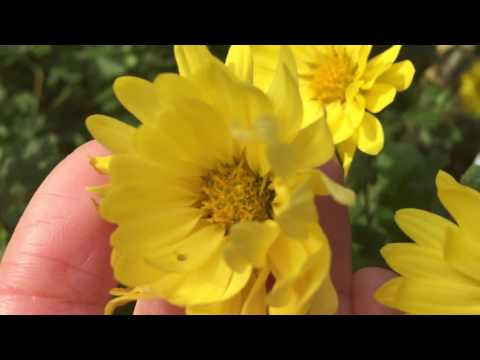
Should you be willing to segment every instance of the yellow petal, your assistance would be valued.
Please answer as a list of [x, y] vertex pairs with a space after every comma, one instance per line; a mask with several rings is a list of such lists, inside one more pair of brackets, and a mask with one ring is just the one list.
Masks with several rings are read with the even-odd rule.
[[145, 184], [140, 186], [135, 184], [131, 185], [119, 186], [111, 189], [100, 204], [100, 214], [107, 220], [113, 223], [122, 224], [135, 221], [139, 219], [147, 217], [152, 214], [162, 213], [166, 208], [191, 207], [198, 199], [198, 194], [186, 188], [180, 184], [163, 183], [160, 181], [156, 186]]
[[211, 61], [212, 61], [213, 57], [207, 47], [203, 45], [176, 45], [174, 48], [175, 57], [179, 71], [179, 75], [186, 77], [190, 77], [197, 72]]
[[253, 57], [254, 73], [254, 85], [260, 89], [265, 92], [269, 89], [278, 64], [280, 49], [280, 45], [252, 45], [251, 49]]
[[90, 163], [99, 173], [104, 174], [108, 174], [110, 165], [112, 160], [112, 156], [106, 156], [102, 157], [93, 157], [90, 159]]
[[316, 195], [323, 196], [332, 196], [338, 203], [349, 206], [353, 205], [355, 201], [355, 193], [351, 190], [339, 184], [331, 179], [330, 177], [320, 170], [315, 170], [317, 171], [312, 171], [312, 175], [313, 189]]
[[227, 300], [238, 294], [246, 285], [250, 278], [252, 271], [252, 267], [247, 267], [241, 273], [233, 272], [223, 259], [223, 255], [219, 252], [218, 254], [213, 256], [205, 265], [193, 272], [185, 274], [187, 276], [174, 286], [160, 282], [146, 286], [145, 289], [152, 293], [156, 293], [160, 296], [168, 299], [170, 303], [179, 306], [197, 306], [210, 304]]
[[313, 297], [309, 306], [308, 315], [332, 315], [337, 313], [338, 307], [338, 298], [336, 290], [331, 280], [330, 276], [327, 276], [323, 284]]
[[[155, 162], [138, 156], [126, 154], [112, 156], [108, 170], [112, 185], [118, 186], [137, 184], [143, 184], [158, 185], [161, 183], [176, 183], [180, 184], [180, 179], [194, 177], [198, 177], [202, 175], [201, 171], [196, 167], [187, 164], [180, 161], [176, 164], [174, 173], [171, 167], [166, 166], [166, 164], [159, 161]], [[185, 180], [182, 184], [187, 184]], [[192, 185], [194, 183], [192, 178]]]
[[477, 280], [476, 284], [478, 287], [478, 280], [480, 280], [480, 244], [477, 237], [471, 238], [465, 233], [461, 231], [450, 230], [445, 245], [444, 255], [445, 261], [455, 269], [459, 271], [467, 277]]
[[451, 176], [445, 172], [440, 171], [437, 176], [436, 181], [438, 192], [438, 196], [442, 203], [450, 213], [463, 230], [469, 233], [475, 239], [480, 233], [480, 223], [478, 220], [478, 215], [480, 212], [480, 194], [476, 191], [466, 186], [460, 184]]
[[271, 98], [276, 116], [280, 122], [279, 126], [281, 142], [290, 142], [294, 137], [301, 127], [302, 123], [303, 113], [302, 103], [298, 87], [298, 82], [296, 79], [296, 70], [289, 69], [289, 64], [294, 63], [293, 56], [288, 47], [281, 46], [278, 65], [268, 92], [269, 97]]
[[326, 115], [328, 124], [333, 137], [333, 140], [335, 144], [339, 143], [346, 140], [353, 134], [354, 130], [345, 120], [344, 115], [344, 110], [341, 102], [337, 101], [326, 106]]
[[139, 120], [143, 123], [154, 123], [157, 121], [162, 110], [161, 99], [154, 86], [153, 83], [147, 81], [136, 77], [125, 76], [119, 78], [114, 82], [113, 89], [116, 96], [122, 105]]
[[108, 194], [112, 187], [111, 184], [105, 184], [106, 185], [87, 187], [86, 190], [94, 194], [96, 194], [101, 198], [105, 197]]
[[180, 97], [183, 97], [195, 99], [202, 99], [202, 91], [192, 79], [179, 76], [178, 74], [168, 73], [160, 73], [155, 79], [153, 84], [160, 99], [162, 106], [166, 106], [168, 102]]
[[326, 106], [327, 121], [335, 144], [341, 143], [353, 135], [363, 119], [365, 106], [361, 104], [364, 102], [359, 97], [358, 102], [351, 102], [344, 104], [337, 101]]
[[347, 103], [352, 103], [359, 95], [360, 89], [363, 84], [363, 82], [359, 81], [355, 81], [351, 83], [350, 83], [347, 88], [345, 94], [345, 99]]
[[[317, 213], [314, 201], [314, 195], [312, 189], [310, 180], [308, 179], [292, 189], [287, 190], [283, 189], [289, 193], [284, 198], [287, 202], [281, 210], [276, 203], [277, 199], [274, 202], [275, 218], [280, 226], [284, 234], [295, 239], [303, 239], [307, 237], [310, 228], [312, 224], [316, 224], [317, 220]], [[279, 186], [275, 186], [276, 191], [282, 190]]]
[[244, 303], [241, 311], [242, 315], [265, 315], [267, 311], [266, 296], [266, 283], [267, 279], [270, 274], [270, 270], [268, 267], [264, 267], [256, 276], [252, 287], [249, 291]]
[[315, 122], [306, 128], [300, 131], [291, 144], [282, 144], [277, 143], [267, 147], [267, 154], [268, 160], [275, 174], [282, 178], [288, 178], [294, 175], [298, 171], [309, 170], [320, 166], [324, 164], [334, 156], [334, 148], [331, 136], [325, 121], [323, 119]]
[[248, 45], [232, 45], [229, 50], [227, 56], [226, 60], [226, 64], [233, 72], [238, 78], [244, 81], [251, 83], [253, 82], [253, 58], [250, 46]]
[[297, 148], [289, 144], [276, 144], [268, 146], [267, 151], [267, 155], [268, 161], [275, 175], [281, 178], [285, 179], [291, 177], [295, 173], [298, 168], [298, 162], [300, 155]]
[[365, 99], [362, 95], [357, 95], [353, 101], [347, 101], [344, 105], [344, 109], [347, 120], [351, 127], [355, 129], [359, 126], [364, 116], [365, 110]]
[[113, 250], [112, 255], [111, 262], [114, 273], [115, 279], [124, 285], [131, 287], [139, 286], [151, 283], [157, 281], [163, 277], [165, 273], [147, 263], [143, 257], [123, 253]]
[[384, 305], [393, 309], [397, 309], [397, 303], [396, 305], [397, 295], [399, 290], [404, 281], [403, 277], [396, 277], [382, 284], [374, 294], [374, 299], [380, 303]]
[[319, 167], [331, 159], [334, 155], [334, 146], [332, 137], [325, 120], [321, 119], [301, 130], [293, 141], [292, 145], [301, 156], [297, 161], [298, 167], [307, 169]]
[[362, 88], [365, 89], [370, 89], [378, 78], [390, 68], [398, 56], [401, 49], [401, 45], [394, 45], [382, 53], [376, 56], [369, 61], [365, 70], [364, 76], [362, 78], [365, 82]]
[[480, 314], [480, 306], [478, 300], [480, 297], [480, 290], [478, 286], [471, 286], [460, 283], [422, 279], [414, 279], [396, 278], [383, 285], [376, 294], [376, 298], [385, 305], [392, 307], [411, 314], [431, 314], [435, 315], [466, 314]]
[[360, 79], [363, 75], [367, 65], [368, 59], [370, 55], [373, 46], [371, 45], [360, 45], [360, 48], [358, 52], [357, 69], [355, 74], [355, 78], [356, 80]]
[[[206, 104], [197, 100], [184, 98], [178, 100], [173, 108], [164, 111], [161, 116], [163, 120], [154, 127], [141, 127], [137, 132], [137, 148], [140, 153], [147, 154], [149, 158], [156, 158], [158, 162], [163, 162], [165, 158], [177, 158], [185, 162], [196, 164], [204, 168], [212, 168], [220, 161], [230, 161], [233, 156], [233, 141], [226, 124], [215, 110]], [[169, 164], [175, 166], [175, 163]]]
[[[162, 168], [173, 169], [181, 176], [191, 176], [198, 175], [202, 170], [201, 164], [195, 163], [195, 158], [190, 154], [192, 146], [199, 146], [198, 142], [187, 144], [186, 150], [181, 143], [177, 144], [174, 137], [180, 135], [183, 126], [179, 125], [177, 134], [173, 129], [173, 134], [169, 134], [161, 128], [148, 126], [141, 126], [136, 133], [134, 139], [136, 150], [139, 156], [147, 161], [151, 161], [159, 164]], [[187, 129], [186, 135], [190, 135], [192, 131]]]
[[326, 115], [324, 107], [321, 102], [311, 99], [308, 92], [301, 87], [300, 88], [300, 92], [302, 100], [303, 106], [303, 116], [302, 129], [307, 127], [318, 120], [324, 120]]
[[249, 84], [238, 82], [232, 75], [224, 64], [214, 61], [201, 71], [192, 77], [192, 81], [196, 84], [197, 88], [201, 89], [202, 99], [216, 111], [227, 126], [231, 127], [235, 126], [243, 129], [248, 128], [260, 117], [268, 116], [273, 114], [273, 108], [271, 102], [263, 92]]
[[165, 272], [187, 272], [196, 270], [208, 261], [211, 256], [217, 251], [224, 242], [224, 229], [218, 226], [210, 225], [197, 230], [184, 239], [166, 246], [157, 248], [151, 253], [146, 255], [146, 258], [149, 263]]
[[94, 115], [87, 118], [86, 125], [89, 131], [95, 139], [96, 139], [114, 153], [125, 153], [133, 151], [133, 136], [135, 132], [135, 128], [108, 116], [100, 115]]
[[160, 248], [179, 242], [187, 237], [192, 231], [197, 224], [202, 215], [201, 210], [189, 207], [177, 208], [160, 209], [156, 212], [122, 224], [114, 231], [111, 237], [111, 243], [114, 249], [126, 254], [141, 256], [151, 254]]
[[[291, 287], [290, 293], [292, 294], [285, 305], [279, 306], [275, 304], [270, 307], [270, 313], [274, 315], [285, 314], [305, 314], [309, 311], [310, 305], [314, 296], [320, 289], [329, 275], [330, 265], [330, 249], [325, 235], [318, 226], [310, 235], [314, 237], [321, 246], [318, 250], [308, 256], [305, 262], [301, 266], [300, 272], [296, 274], [293, 278], [278, 279], [268, 299], [269, 303], [274, 299], [275, 292], [285, 287]], [[331, 302], [331, 299], [326, 299], [326, 301]], [[331, 291], [327, 295], [332, 296]], [[336, 309], [332, 312], [335, 313]]]
[[454, 229], [455, 225], [449, 221], [435, 214], [416, 209], [403, 209], [396, 212], [395, 216], [395, 220], [397, 224], [402, 230], [407, 235], [418, 244], [424, 247], [442, 250], [445, 243], [447, 236], [448, 229]]
[[269, 254], [269, 258], [272, 268], [273, 273], [276, 279], [276, 288], [268, 296], [268, 302], [271, 306], [275, 306], [279, 307], [287, 304], [293, 294], [291, 286], [279, 286], [278, 284], [279, 278], [285, 281], [297, 277], [300, 273], [303, 265], [307, 260], [308, 254], [302, 243], [296, 240], [287, 238], [288, 237], [281, 235], [273, 245]]
[[373, 113], [377, 113], [381, 111], [385, 108], [392, 103], [396, 95], [396, 89], [393, 85], [382, 83], [376, 82], [367, 92], [365, 97], [366, 101], [366, 106], [369, 111]]
[[342, 161], [343, 168], [344, 170], [344, 174], [345, 178], [347, 177], [357, 149], [357, 136], [345, 140], [337, 145], [337, 150]]
[[236, 271], [242, 270], [235, 268], [236, 260], [230, 261], [231, 257], [241, 257], [256, 268], [261, 268], [265, 266], [268, 251], [279, 234], [279, 227], [274, 221], [268, 220], [263, 222], [241, 222], [233, 225], [228, 236], [228, 242], [225, 253], [225, 261]]
[[266, 149], [266, 145], [259, 143], [255, 143], [253, 144], [248, 144], [246, 151], [246, 156], [247, 162], [250, 168], [261, 176], [263, 177], [267, 175], [270, 171], [271, 167], [267, 158]]
[[455, 282], [464, 282], [472, 284], [474, 282], [467, 278], [455, 270], [444, 261], [443, 254], [439, 249], [423, 247], [416, 244], [406, 243], [395, 243], [389, 244], [382, 248], [381, 253], [391, 268], [398, 273], [407, 278], [430, 278], [450, 281]]
[[299, 74], [307, 74], [311, 72], [311, 64], [315, 62], [317, 58], [317, 53], [315, 45], [289, 45], [294, 55]]
[[362, 50], [363, 46], [364, 45], [337, 45], [336, 48], [350, 59], [352, 63], [357, 63], [359, 59], [360, 51]]
[[394, 86], [397, 91], [403, 91], [409, 88], [413, 80], [415, 72], [414, 66], [411, 61], [405, 60], [392, 65], [391, 68], [378, 78], [378, 81], [385, 84], [389, 84]]
[[[257, 120], [253, 125], [246, 133], [244, 142], [246, 145], [246, 155], [250, 166], [254, 169], [258, 169], [260, 174], [266, 174], [270, 170], [274, 163], [280, 167], [284, 167], [285, 171], [280, 168], [273, 170], [278, 174], [281, 172], [285, 177], [289, 171], [293, 171], [292, 167], [285, 168], [287, 163], [291, 163], [290, 158], [295, 156], [295, 151], [291, 149], [291, 145], [280, 143], [280, 134], [278, 123], [271, 117], [264, 117]], [[290, 157], [284, 161], [279, 156], [280, 152], [285, 153], [291, 152]], [[272, 160], [268, 157], [272, 154]]]
[[384, 141], [384, 135], [383, 128], [379, 120], [374, 116], [368, 113], [365, 113], [362, 123], [358, 131], [358, 148], [363, 152], [372, 155], [376, 155], [383, 149]]
[[[128, 303], [141, 299], [147, 299], [152, 297], [138, 289], [134, 289], [129, 291], [125, 291], [120, 294], [115, 298], [109, 301], [105, 307], [104, 314], [107, 315], [111, 315], [114, 313], [115, 309]], [[113, 292], [112, 293], [113, 296]]]

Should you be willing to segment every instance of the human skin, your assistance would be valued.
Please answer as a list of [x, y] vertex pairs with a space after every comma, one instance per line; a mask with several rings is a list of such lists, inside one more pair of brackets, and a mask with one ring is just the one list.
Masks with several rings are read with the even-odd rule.
[[[106, 303], [110, 299], [109, 290], [116, 286], [111, 267], [109, 237], [115, 227], [100, 218], [89, 193], [84, 188], [107, 183], [106, 177], [99, 174], [91, 167], [88, 160], [93, 156], [107, 155], [108, 151], [94, 140], [81, 146], [61, 162], [49, 175], [37, 190], [21, 218], [7, 247], [0, 265], [0, 314], [102, 314]], [[365, 268], [352, 274], [351, 233], [346, 208], [337, 204], [329, 196], [317, 199], [320, 221], [330, 240], [333, 254], [332, 278], [340, 299], [339, 314], [397, 314], [394, 310], [383, 307], [373, 299], [373, 294], [382, 283], [394, 276], [392, 272], [379, 268]], [[138, 315], [155, 314], [182, 314], [183, 310], [160, 300], [142, 300], [137, 302], [134, 313]], [[331, 161], [323, 169], [339, 182], [344, 178], [337, 162]]]

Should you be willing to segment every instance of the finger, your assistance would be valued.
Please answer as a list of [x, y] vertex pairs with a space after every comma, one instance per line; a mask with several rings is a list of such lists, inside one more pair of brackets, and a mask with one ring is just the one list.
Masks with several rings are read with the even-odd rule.
[[4, 255], [0, 268], [0, 314], [52, 314], [61, 313], [90, 314], [103, 313], [103, 307], [109, 298], [108, 291], [115, 285], [110, 264], [110, 248], [108, 238], [113, 228], [99, 217], [86, 187], [105, 183], [106, 179], [94, 171], [89, 164], [89, 157], [106, 154], [107, 150], [95, 142], [89, 142], [79, 148], [65, 159], [54, 169], [37, 190], [20, 220]]
[[370, 267], [359, 270], [353, 275], [353, 313], [361, 315], [391, 315], [400, 314], [400, 312], [386, 307], [376, 301], [373, 296], [376, 291], [383, 283], [396, 276], [396, 274], [386, 269]]
[[[317, 197], [316, 203], [319, 215], [319, 221], [329, 240], [332, 252], [332, 281], [337, 291], [339, 298], [339, 314], [349, 314], [351, 310], [352, 266], [352, 249], [351, 230], [348, 215], [348, 209], [334, 201], [331, 197]], [[322, 168], [332, 179], [343, 185], [343, 172], [337, 160], [333, 159]]]
[[162, 300], [138, 300], [135, 307], [134, 315], [184, 315], [185, 311], [182, 309], [172, 305]]

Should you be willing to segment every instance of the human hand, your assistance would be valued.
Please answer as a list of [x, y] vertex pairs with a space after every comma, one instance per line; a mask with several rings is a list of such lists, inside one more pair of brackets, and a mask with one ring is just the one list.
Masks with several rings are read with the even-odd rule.
[[[105, 155], [109, 152], [96, 142], [92, 141], [81, 146], [58, 165], [45, 180], [34, 195], [19, 222], [4, 254], [0, 267], [0, 314], [103, 314], [105, 305], [110, 298], [109, 290], [116, 285], [110, 265], [110, 252], [109, 237], [115, 226], [102, 221], [85, 189], [89, 186], [100, 185], [106, 182], [106, 178], [93, 170], [88, 161], [89, 157]], [[396, 314], [395, 310], [387, 309], [373, 299], [373, 294], [381, 284], [395, 275], [391, 271], [379, 268], [365, 268], [352, 274], [352, 243], [347, 209], [326, 196], [317, 200], [321, 223], [330, 240], [333, 254], [332, 278], [339, 295], [339, 314]], [[181, 314], [182, 310], [172, 306], [161, 300], [139, 300], [136, 305], [134, 314]], [[344, 180], [338, 163], [331, 162], [324, 168], [337, 182]]]

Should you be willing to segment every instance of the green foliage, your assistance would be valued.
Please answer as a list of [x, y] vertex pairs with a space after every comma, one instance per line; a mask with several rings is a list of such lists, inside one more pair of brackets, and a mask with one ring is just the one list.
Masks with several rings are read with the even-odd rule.
[[[19, 218], [32, 195], [41, 182], [59, 161], [81, 144], [90, 139], [83, 122], [88, 115], [102, 113], [121, 118], [128, 122], [134, 119], [123, 109], [115, 98], [112, 89], [112, 84], [116, 77], [123, 75], [139, 76], [152, 80], [161, 72], [176, 72], [172, 46], [120, 45], [80, 46], [18, 45], [16, 46], [0, 46], [0, 251], [10, 236]], [[213, 46], [212, 50], [221, 56], [225, 56], [226, 46]]]
[[[393, 217], [396, 211], [403, 208], [419, 208], [448, 216], [438, 201], [435, 186], [435, 178], [438, 171], [442, 169], [450, 173], [457, 179], [465, 172], [480, 149], [478, 140], [479, 122], [466, 117], [460, 108], [454, 88], [442, 86], [422, 80], [423, 72], [417, 67], [416, 81], [408, 91], [398, 94], [394, 103], [379, 115], [385, 131], [385, 146], [382, 152], [376, 157], [359, 154], [354, 160], [347, 184], [357, 192], [358, 201], [350, 213], [353, 230], [354, 269], [369, 265], [384, 265], [378, 250], [388, 242], [410, 241], [399, 229], [394, 222]], [[422, 63], [423, 59], [416, 60], [415, 55], [422, 57], [426, 50], [413, 46], [407, 51], [415, 64]], [[471, 169], [464, 179], [474, 186]], [[480, 182], [476, 176], [475, 181]]]
[[480, 191], [480, 166], [476, 164], [472, 164], [472, 165], [462, 177], [461, 182], [465, 185], [477, 190], [478, 191]]
[[2, 256], [5, 248], [7, 244], [8, 236], [7, 230], [0, 225], [0, 260]]

